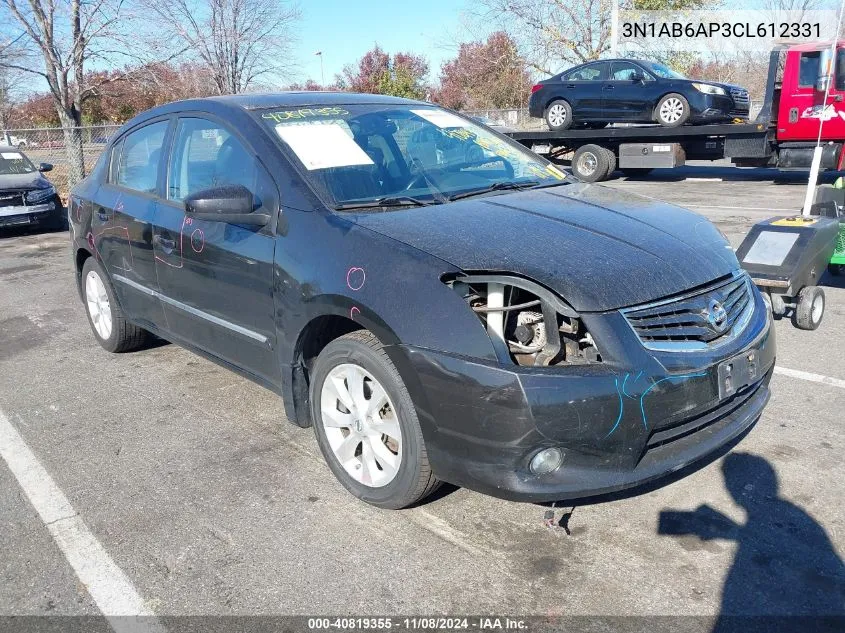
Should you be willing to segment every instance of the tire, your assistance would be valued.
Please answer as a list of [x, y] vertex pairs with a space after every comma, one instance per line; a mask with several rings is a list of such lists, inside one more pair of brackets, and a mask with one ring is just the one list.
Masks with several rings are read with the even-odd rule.
[[[313, 366], [309, 388], [313, 426], [319, 447], [330, 469], [343, 486], [356, 497], [377, 507], [389, 509], [400, 509], [416, 503], [434, 491], [440, 484], [431, 471], [416, 411], [401, 377], [377, 338], [370, 331], [360, 330], [345, 335], [329, 343], [318, 356]], [[382, 408], [355, 417], [355, 412], [368, 407], [379, 386], [385, 395]], [[361, 387], [358, 398], [354, 399], [355, 388], [349, 389], [350, 380], [361, 379]], [[345, 407], [340, 398], [359, 403], [357, 407]], [[379, 437], [379, 429], [373, 433], [370, 424], [384, 426]]]
[[605, 179], [609, 173], [611, 157], [614, 158], [613, 162], [615, 165], [615, 157], [610, 151], [595, 144], [589, 144], [579, 147], [574, 153], [571, 164], [572, 172], [581, 180], [587, 182], [596, 182]]
[[652, 168], [621, 168], [622, 173], [629, 178], [636, 178], [643, 177], [652, 172]]
[[655, 121], [664, 127], [678, 127], [686, 123], [690, 116], [690, 107], [688, 102], [682, 95], [675, 93], [670, 93], [661, 98], [655, 109]]
[[825, 305], [825, 296], [824, 292], [820, 287], [814, 286], [807, 286], [800, 291], [798, 297], [798, 303], [793, 316], [794, 320], [794, 324], [797, 328], [805, 330], [816, 330], [822, 321]]
[[573, 124], [572, 115], [572, 110], [570, 105], [566, 100], [558, 99], [549, 104], [544, 114], [545, 121], [551, 131], [559, 131], [568, 129]]
[[[98, 343], [106, 350], [113, 353], [128, 352], [142, 347], [147, 341], [149, 336], [147, 331], [129, 322], [125, 317], [116, 299], [112, 285], [102, 268], [93, 257], [89, 257], [84, 263], [80, 282], [83, 300], [91, 329]], [[109, 327], [105, 330], [105, 321], [102, 321], [107, 311], [110, 318]], [[101, 285], [99, 294], [95, 292], [97, 279]], [[89, 296], [89, 276], [92, 284], [92, 292]], [[100, 312], [94, 309], [93, 303], [96, 303]], [[98, 325], [103, 322], [102, 328]], [[100, 301], [94, 300], [96, 296]]]
[[607, 148], [602, 148], [606, 154], [608, 165], [608, 169], [604, 179], [609, 179], [617, 169], [617, 158], [616, 153], [611, 150]]

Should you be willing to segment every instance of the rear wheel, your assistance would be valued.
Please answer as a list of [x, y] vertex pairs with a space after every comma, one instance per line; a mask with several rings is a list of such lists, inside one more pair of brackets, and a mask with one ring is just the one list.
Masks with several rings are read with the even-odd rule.
[[665, 127], [677, 127], [683, 125], [690, 118], [690, 107], [688, 102], [682, 95], [675, 93], [671, 93], [664, 96], [659, 102], [656, 108], [655, 117], [658, 123]]
[[310, 397], [315, 434], [322, 453], [334, 475], [355, 497], [382, 508], [399, 509], [417, 502], [432, 492], [440, 484], [431, 471], [416, 411], [401, 377], [377, 338], [369, 331], [356, 331], [340, 337], [325, 347], [313, 365]]
[[110, 352], [126, 352], [142, 347], [148, 339], [148, 332], [129, 322], [125, 317], [117, 301], [111, 284], [100, 265], [90, 256], [83, 265], [81, 281], [87, 316], [95, 337], [102, 347]]
[[562, 99], [553, 101], [548, 107], [545, 113], [545, 119], [548, 126], [551, 131], [567, 130], [572, 124], [572, 111], [569, 103]]
[[596, 182], [606, 178], [611, 167], [611, 158], [615, 167], [615, 156], [608, 150], [597, 145], [592, 144], [588, 144], [578, 148], [573, 155], [572, 164], [572, 171], [578, 178], [586, 182]]
[[794, 325], [800, 329], [809, 330], [816, 330], [821, 323], [823, 317], [825, 305], [825, 296], [824, 292], [820, 287], [814, 286], [807, 286], [800, 291], [798, 297], [798, 304], [795, 310], [794, 317]]

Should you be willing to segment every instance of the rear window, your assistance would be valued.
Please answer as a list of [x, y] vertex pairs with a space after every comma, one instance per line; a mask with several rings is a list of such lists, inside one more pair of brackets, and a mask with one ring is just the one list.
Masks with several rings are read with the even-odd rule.
[[608, 69], [607, 71], [608, 63], [596, 63], [587, 65], [569, 72], [564, 76], [565, 80], [572, 81], [598, 81], [607, 79]]

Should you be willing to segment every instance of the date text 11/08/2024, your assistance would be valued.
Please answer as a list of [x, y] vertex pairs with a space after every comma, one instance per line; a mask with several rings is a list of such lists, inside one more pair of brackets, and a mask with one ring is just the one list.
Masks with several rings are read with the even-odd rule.
[[528, 624], [525, 619], [504, 617], [445, 617], [434, 616], [430, 617], [380, 617], [308, 618], [308, 629], [313, 630], [417, 630], [421, 631], [442, 630], [528, 630]]

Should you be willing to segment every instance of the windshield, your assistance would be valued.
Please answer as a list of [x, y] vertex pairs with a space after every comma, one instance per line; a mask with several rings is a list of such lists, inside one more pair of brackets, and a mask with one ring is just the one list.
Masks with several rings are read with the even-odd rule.
[[685, 76], [661, 64], [652, 62], [645, 62], [644, 65], [654, 74], [661, 78], [670, 79], [686, 79]]
[[302, 164], [306, 178], [337, 208], [389, 206], [415, 206], [439, 203], [500, 190], [558, 185], [566, 181], [565, 174], [543, 159], [529, 152], [514, 142], [467, 119], [439, 108], [422, 105], [350, 105], [269, 110], [259, 115], [288, 147]]
[[35, 172], [36, 169], [26, 156], [20, 152], [10, 150], [0, 152], [0, 175], [25, 174]]

